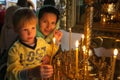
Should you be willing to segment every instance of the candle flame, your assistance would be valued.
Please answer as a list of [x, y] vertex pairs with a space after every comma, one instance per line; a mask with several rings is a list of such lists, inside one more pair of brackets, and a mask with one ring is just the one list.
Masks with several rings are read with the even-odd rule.
[[79, 43], [77, 39], [76, 43], [76, 47], [78, 47]]
[[84, 39], [84, 34], [82, 34], [82, 39]]
[[56, 40], [54, 36], [53, 41], [54, 45]]
[[69, 28], [70, 33], [71, 32], [71, 28]]
[[83, 47], [83, 51], [87, 50], [86, 49], [85, 44]]
[[106, 22], [106, 20], [107, 19], [103, 18], [103, 22]]
[[115, 57], [118, 53], [118, 50], [116, 49], [114, 49], [114, 55]]

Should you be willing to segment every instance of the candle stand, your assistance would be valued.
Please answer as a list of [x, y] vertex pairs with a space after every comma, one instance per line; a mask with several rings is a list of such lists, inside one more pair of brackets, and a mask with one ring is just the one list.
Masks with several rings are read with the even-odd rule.
[[[115, 63], [115, 58], [114, 60], [113, 56], [109, 58], [104, 56], [100, 57], [97, 57], [94, 52], [94, 50], [95, 49], [91, 48], [91, 41], [93, 18], [93, 0], [85, 0], [85, 1], [88, 6], [86, 9], [85, 13], [86, 15], [84, 27], [84, 39], [80, 39], [79, 42], [80, 43], [78, 47], [78, 51], [74, 50], [71, 49], [71, 46], [69, 46], [70, 50], [68, 51], [62, 51], [62, 50], [58, 52], [58, 55], [54, 56], [54, 58], [52, 64], [54, 69], [54, 73], [50, 80], [113, 80], [111, 79], [116, 80], [114, 79]], [[70, 40], [69, 42], [71, 42], [71, 39]], [[113, 65], [114, 62], [114, 67]], [[69, 37], [71, 38], [71, 36]], [[76, 55], [77, 53], [77, 57]], [[71, 31], [70, 32], [71, 34]]]
[[91, 51], [90, 51], [92, 55], [85, 59], [84, 60], [83, 53], [79, 53], [82, 51], [80, 51], [80, 47], [79, 47], [78, 64], [78, 72], [76, 76], [76, 61], [75, 63], [76, 58], [75, 54], [76, 52], [75, 50], [71, 50], [71, 54], [70, 51], [60, 51], [59, 54], [54, 57], [52, 64], [54, 68], [54, 73], [52, 77], [51, 76], [50, 80], [111, 80], [113, 74], [112, 73], [112, 69], [113, 57], [107, 57], [101, 56], [103, 57], [96, 57], [98, 56], [94, 55], [94, 51], [93, 53], [91, 48]]

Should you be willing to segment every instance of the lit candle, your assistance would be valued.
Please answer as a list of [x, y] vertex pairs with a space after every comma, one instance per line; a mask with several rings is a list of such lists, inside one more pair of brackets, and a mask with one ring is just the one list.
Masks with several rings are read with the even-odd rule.
[[51, 57], [50, 64], [52, 64], [52, 60], [54, 52], [54, 47], [56, 40], [54, 36], [53, 40], [52, 49]]
[[114, 49], [114, 53], [112, 65], [112, 75], [111, 80], [115, 79], [114, 78], [115, 67], [117, 55], [118, 54], [118, 50], [116, 49]]
[[84, 44], [84, 34], [82, 34], [81, 42], [81, 46], [85, 45]]
[[53, 39], [52, 50], [52, 56], [54, 53], [54, 46], [56, 42], [55, 36]]
[[111, 20], [115, 19], [114, 18], [113, 14], [111, 17]]
[[56, 40], [54, 36], [53, 40], [53, 44], [55, 44]]
[[86, 48], [84, 44], [83, 49], [83, 57], [85, 60], [86, 52]]
[[83, 49], [83, 56], [84, 64], [83, 62], [84, 66], [84, 75], [87, 76], [88, 70], [88, 64], [87, 57], [86, 46], [84, 44]]
[[71, 28], [69, 28], [69, 49], [71, 52]]
[[76, 44], [76, 74], [78, 74], [78, 47], [79, 43], [77, 39]]
[[114, 49], [114, 59], [116, 59], [118, 52], [118, 50], [116, 49]]
[[103, 18], [103, 23], [107, 22], [106, 21], [106, 18]]

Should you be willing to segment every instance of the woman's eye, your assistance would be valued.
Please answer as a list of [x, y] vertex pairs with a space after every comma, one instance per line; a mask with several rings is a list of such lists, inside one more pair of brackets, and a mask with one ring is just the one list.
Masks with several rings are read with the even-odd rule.
[[51, 24], [55, 25], [57, 23], [53, 22]]
[[32, 29], [35, 29], [35, 27], [32, 27]]

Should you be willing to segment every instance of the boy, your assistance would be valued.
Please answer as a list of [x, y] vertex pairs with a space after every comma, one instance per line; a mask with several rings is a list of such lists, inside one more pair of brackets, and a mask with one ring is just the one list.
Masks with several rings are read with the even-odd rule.
[[18, 34], [19, 38], [12, 46], [9, 51], [8, 54], [8, 61], [7, 66], [8, 64], [7, 71], [8, 80], [39, 80], [43, 78], [48, 78], [52, 76], [53, 72], [53, 67], [50, 65], [45, 64], [48, 63], [49, 63], [49, 57], [44, 55], [48, 55], [51, 56], [52, 51], [53, 53], [51, 45], [47, 44], [46, 41], [39, 37], [39, 38], [34, 37], [36, 36], [36, 27], [37, 19], [34, 13], [34, 12], [27, 8], [21, 8], [17, 10], [16, 10], [13, 16], [13, 24], [15, 32]]

